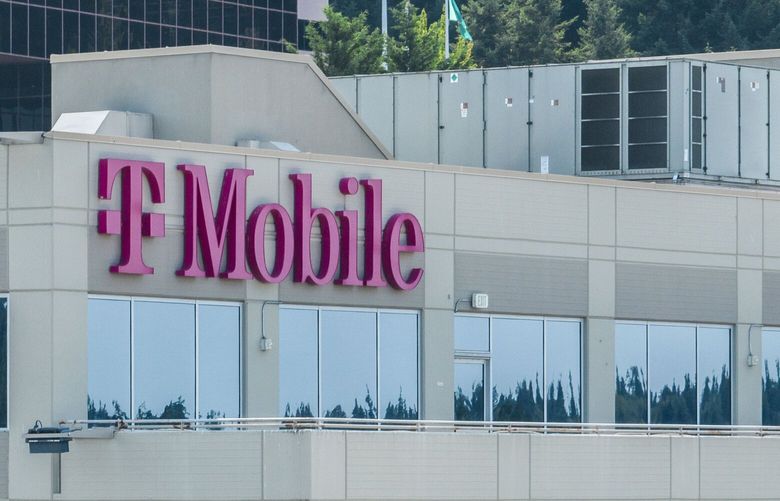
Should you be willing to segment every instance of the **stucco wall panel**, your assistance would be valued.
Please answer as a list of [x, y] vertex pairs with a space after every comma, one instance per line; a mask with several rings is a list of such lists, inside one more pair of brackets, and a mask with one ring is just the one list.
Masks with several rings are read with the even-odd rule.
[[736, 199], [732, 197], [657, 191], [645, 188], [635, 189], [621, 187], [617, 192], [617, 245], [621, 246], [668, 250], [734, 254], [736, 250]]
[[587, 186], [564, 183], [550, 183], [529, 180], [470, 175], [457, 175], [455, 183], [456, 200], [455, 205], [456, 235], [537, 240], [570, 243], [587, 243]]
[[763, 311], [763, 323], [766, 325], [780, 325], [780, 272], [772, 271], [764, 271], [762, 278], [763, 300], [762, 313]]
[[548, 436], [531, 436], [531, 499], [654, 499], [669, 498], [670, 471], [669, 467], [670, 449], [669, 439], [642, 437], [617, 437], [561, 436], [552, 435]]
[[780, 440], [776, 437], [735, 437], [725, 440], [720, 440], [713, 438], [700, 438], [701, 484], [701, 498], [729, 500], [733, 499], [769, 499], [776, 498], [780, 489], [780, 476], [777, 475], [776, 466], [780, 460]]
[[473, 292], [487, 292], [490, 296], [490, 310], [494, 312], [532, 314], [542, 314], [572, 316], [586, 316], [588, 312], [588, 260], [560, 259], [552, 258], [457, 252], [455, 256], [455, 299], [470, 297]]
[[497, 436], [430, 433], [418, 434], [387, 432], [379, 434], [349, 433], [347, 441], [347, 496], [351, 499], [496, 499], [497, 446]]
[[725, 269], [639, 264], [617, 262], [616, 267], [616, 318], [670, 321], [693, 321], [733, 323], [737, 318], [737, 291], [736, 270]]

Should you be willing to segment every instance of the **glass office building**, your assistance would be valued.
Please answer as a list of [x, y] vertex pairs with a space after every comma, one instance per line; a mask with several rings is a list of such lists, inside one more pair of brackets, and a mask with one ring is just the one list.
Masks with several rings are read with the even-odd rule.
[[59, 54], [210, 44], [278, 51], [283, 51], [287, 43], [298, 46], [299, 25], [297, 13], [297, 0], [243, 0], [235, 1], [191, 0], [44, 0], [16, 1], [0, 0], [0, 131], [47, 130], [51, 127], [50, 54]]

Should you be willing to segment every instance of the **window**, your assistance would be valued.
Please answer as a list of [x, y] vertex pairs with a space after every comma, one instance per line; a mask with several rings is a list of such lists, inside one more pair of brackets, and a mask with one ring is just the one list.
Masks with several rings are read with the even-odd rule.
[[691, 66], [691, 150], [690, 165], [692, 169], [702, 169], [703, 165], [702, 151], [703, 143], [703, 87], [702, 83], [703, 79], [703, 70], [701, 66]]
[[456, 420], [478, 420], [546, 422], [581, 422], [581, 322], [576, 320], [474, 315], [456, 315], [454, 332], [455, 352], [454, 416]]
[[667, 66], [640, 66], [628, 68], [628, 169], [654, 169], [667, 167]]
[[236, 417], [240, 416], [240, 345], [241, 327], [240, 306], [236, 304], [141, 299], [101, 298], [95, 297], [89, 299], [88, 330], [88, 419], [174, 419]]
[[414, 312], [362, 309], [337, 309], [296, 306], [283, 306], [279, 313], [279, 340], [280, 376], [279, 413], [284, 416], [309, 417], [313, 416], [397, 419], [418, 419], [418, 314]]
[[8, 329], [8, 297], [0, 297], [0, 428], [8, 428]]
[[765, 328], [762, 329], [762, 349], [763, 361], [762, 368], [763, 372], [762, 379], [762, 421], [764, 425], [780, 425], [780, 328]]
[[616, 380], [615, 421], [621, 423], [691, 424], [722, 425], [731, 423], [730, 345], [731, 329], [727, 327], [680, 324], [618, 322], [615, 331], [615, 360]]
[[581, 70], [582, 91], [581, 102], [581, 168], [582, 172], [619, 170], [620, 166], [620, 68], [614, 68]]

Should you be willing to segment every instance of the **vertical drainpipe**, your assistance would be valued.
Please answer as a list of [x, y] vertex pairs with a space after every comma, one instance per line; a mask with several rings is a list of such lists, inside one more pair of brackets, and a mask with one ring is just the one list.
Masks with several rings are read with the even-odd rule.
[[487, 82], [486, 80], [487, 74], [485, 70], [482, 70], [482, 164], [483, 168], [487, 167], [486, 141], [487, 127], [487, 111], [486, 102]]
[[437, 76], [437, 164], [441, 164], [441, 135], [444, 128], [441, 121], [441, 90], [443, 79], [442, 75], [440, 72]]
[[737, 67], [738, 77], [737, 83], [738, 99], [738, 139], [738, 170], [737, 174], [741, 179], [742, 148], [741, 147], [741, 117], [742, 119], [741, 110], [741, 96], [742, 92], [741, 83], [741, 67]]
[[392, 79], [392, 151], [394, 159], [397, 157], [396, 149], [397, 135], [397, 128], [396, 123], [397, 119], [396, 98], [396, 90], [397, 76], [393, 74]]
[[707, 123], [708, 119], [707, 114], [707, 76], [706, 72], [707, 68], [707, 64], [705, 62], [702, 66], [702, 123], [703, 127], [702, 140], [702, 171], [706, 176], [707, 170]]
[[531, 104], [532, 88], [533, 69], [529, 68], [528, 71], [527, 100], [527, 142], [528, 146], [527, 155], [527, 171], [532, 172], [531, 162], [532, 138], [531, 128], [533, 124], [531, 113], [532, 108]]
[[766, 73], [767, 97], [767, 113], [766, 117], [767, 143], [767, 166], [766, 177], [770, 179], [771, 165], [771, 116], [770, 112], [771, 108], [770, 106], [771, 100], [770, 72], [768, 69]]

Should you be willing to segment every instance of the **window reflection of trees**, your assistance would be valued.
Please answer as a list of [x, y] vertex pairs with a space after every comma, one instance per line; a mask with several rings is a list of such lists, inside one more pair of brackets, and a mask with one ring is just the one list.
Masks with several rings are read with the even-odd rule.
[[[365, 396], [360, 403], [356, 397], [354, 400], [354, 405], [349, 415], [339, 403], [332, 409], [325, 411], [324, 417], [329, 418], [345, 418], [376, 419], [378, 415], [378, 411], [370, 394], [368, 387]], [[403, 396], [402, 388], [396, 400], [390, 400], [387, 405], [383, 419], [415, 420], [419, 417], [416, 405], [410, 405]], [[284, 417], [314, 417], [310, 403], [301, 403], [293, 410], [290, 401], [285, 404]]]
[[762, 379], [762, 421], [764, 425], [780, 425], [780, 359], [775, 359], [770, 371], [770, 365], [765, 354], [764, 367], [764, 376]]

